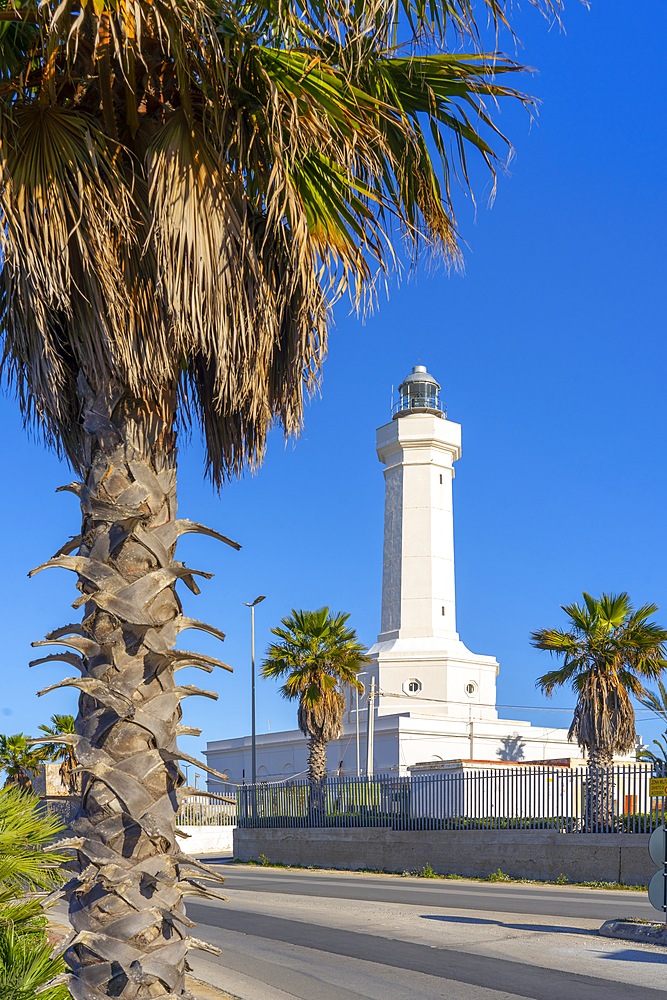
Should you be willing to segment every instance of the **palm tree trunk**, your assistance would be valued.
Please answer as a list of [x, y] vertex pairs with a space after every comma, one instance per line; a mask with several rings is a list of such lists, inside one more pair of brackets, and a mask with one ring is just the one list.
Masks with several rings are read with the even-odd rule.
[[613, 752], [605, 748], [595, 746], [588, 749], [586, 800], [585, 818], [586, 828], [591, 832], [613, 832], [614, 822], [614, 811], [613, 762]]
[[180, 578], [197, 594], [192, 572], [173, 559], [178, 534], [199, 527], [176, 519], [176, 451], [169, 404], [166, 418], [145, 411], [139, 402], [106, 395], [96, 397], [83, 385], [82, 398], [88, 446], [85, 482], [66, 487], [79, 495], [82, 513], [82, 534], [47, 564], [76, 571], [81, 594], [74, 606], [84, 606], [83, 622], [55, 630], [46, 639], [76, 650], [55, 655], [77, 667], [81, 676], [61, 683], [81, 689], [75, 729], [76, 754], [83, 773], [81, 807], [73, 825], [72, 845], [76, 850], [80, 875], [71, 883], [70, 915], [73, 931], [64, 956], [74, 977], [68, 986], [75, 1000], [91, 1000], [122, 995], [125, 1000], [189, 996], [185, 988], [186, 954], [191, 943], [182, 895], [198, 885], [184, 877], [187, 865], [201, 868], [181, 854], [176, 838], [177, 789], [185, 782], [177, 762], [181, 699], [199, 690], [176, 686], [175, 668], [180, 665], [211, 666], [212, 658], [172, 651], [179, 631], [194, 625], [218, 632], [183, 617], [174, 584]]
[[309, 809], [311, 825], [320, 826], [323, 820], [324, 812], [324, 799], [327, 771], [327, 742], [320, 736], [312, 734], [309, 740], [308, 775], [310, 786], [310, 800]]
[[310, 782], [320, 784], [326, 780], [327, 770], [327, 742], [319, 736], [311, 735], [308, 745], [309, 749], [308, 764], [308, 777]]

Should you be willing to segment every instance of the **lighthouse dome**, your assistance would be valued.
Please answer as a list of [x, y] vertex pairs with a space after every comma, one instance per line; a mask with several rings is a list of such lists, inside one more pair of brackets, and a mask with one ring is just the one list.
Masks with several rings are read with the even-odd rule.
[[444, 417], [446, 413], [444, 406], [440, 400], [440, 385], [423, 365], [416, 365], [399, 386], [399, 399], [394, 408], [394, 417], [400, 417], [416, 412], [428, 412], [437, 414]]

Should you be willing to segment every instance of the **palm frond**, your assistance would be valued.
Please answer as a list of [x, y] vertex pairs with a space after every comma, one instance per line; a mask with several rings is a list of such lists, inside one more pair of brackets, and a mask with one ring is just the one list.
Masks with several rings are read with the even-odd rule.
[[65, 827], [55, 814], [45, 812], [36, 796], [11, 787], [0, 789], [0, 883], [9, 889], [50, 890], [61, 881], [60, 868], [63, 861], [63, 851], [48, 847]]
[[[86, 464], [85, 387], [140, 401], [144, 408], [202, 428], [208, 472], [216, 483], [261, 461], [269, 428], [278, 422], [287, 434], [299, 432], [306, 395], [315, 389], [326, 350], [331, 304], [346, 292], [360, 311], [372, 305], [379, 277], [426, 252], [456, 266], [461, 254], [451, 191], [454, 176], [470, 188], [467, 158], [474, 151], [493, 175], [508, 143], [494, 121], [497, 102], [529, 100], [506, 82], [524, 67], [494, 51], [483, 53], [478, 15], [499, 27], [509, 22], [506, 0], [403, 0], [397, 5], [368, 0], [350, 5], [324, 0], [289, 5], [163, 0], [133, 4], [77, 0], [74, 5], [28, 1], [5, 10], [0, 25], [0, 318], [4, 378], [15, 386], [24, 415], [80, 472]], [[412, 40], [412, 58], [396, 45], [397, 17]], [[470, 40], [472, 52], [451, 54], [452, 38]], [[535, 5], [554, 14], [560, 0], [541, 0]]]
[[293, 609], [291, 615], [284, 617], [272, 633], [279, 641], [268, 646], [262, 666], [262, 676], [284, 679], [284, 683], [280, 689], [282, 695], [289, 700], [299, 700], [298, 724], [304, 734], [328, 742], [339, 735], [345, 706], [344, 690], [349, 689], [363, 690], [357, 674], [362, 664], [368, 660], [354, 630], [348, 626], [349, 615], [341, 612], [332, 613], [327, 606], [313, 611]]
[[0, 996], [20, 1000], [33, 1000], [37, 996], [42, 1000], [69, 1000], [70, 995], [66, 986], [60, 983], [51, 984], [65, 973], [65, 964], [62, 958], [54, 958], [51, 954], [51, 946], [43, 933], [22, 933], [12, 924], [0, 927]]
[[641, 705], [650, 710], [667, 722], [667, 685], [661, 680], [657, 681], [658, 691], [657, 695], [654, 691], [646, 691], [644, 695], [638, 699]]
[[[649, 708], [661, 705], [655, 695], [647, 695], [644, 685], [645, 680], [656, 680], [667, 668], [667, 631], [648, 618], [659, 609], [653, 604], [646, 604], [635, 610], [627, 593], [603, 594], [599, 599], [584, 592], [584, 605], [574, 604], [562, 606], [574, 628], [569, 633], [554, 629], [544, 629], [531, 633], [532, 644], [563, 658], [563, 666], [538, 678], [537, 686], [549, 696], [558, 687], [570, 683], [579, 696], [568, 736], [595, 755], [600, 752], [607, 757], [629, 751], [636, 743], [635, 717], [629, 695], [633, 695]], [[660, 693], [667, 696], [667, 690], [660, 681]]]

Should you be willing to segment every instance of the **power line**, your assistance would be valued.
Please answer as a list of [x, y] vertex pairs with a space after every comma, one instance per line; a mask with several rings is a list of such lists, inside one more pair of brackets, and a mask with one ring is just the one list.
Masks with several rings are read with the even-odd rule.
[[[486, 708], [498, 708], [513, 709], [532, 712], [537, 711], [563, 713], [571, 714], [574, 710], [574, 706], [567, 708], [544, 706], [532, 706], [495, 703], [486, 703], [470, 701], [457, 701], [450, 699], [441, 699], [422, 697], [381, 690], [379, 693], [381, 697], [405, 699], [413, 702], [428, 702], [440, 704], [457, 705]], [[657, 714], [648, 709], [641, 708], [636, 710], [635, 716], [649, 718]]]

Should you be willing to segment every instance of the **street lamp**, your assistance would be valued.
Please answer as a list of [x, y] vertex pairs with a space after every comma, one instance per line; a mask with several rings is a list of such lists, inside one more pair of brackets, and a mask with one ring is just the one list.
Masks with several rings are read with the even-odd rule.
[[260, 595], [251, 603], [244, 602], [244, 606], [251, 608], [251, 762], [252, 784], [255, 785], [257, 780], [256, 769], [256, 695], [255, 672], [255, 629], [254, 625], [255, 619], [254, 615], [256, 606], [265, 599], [265, 595]]
[[[360, 755], [360, 737], [359, 714], [359, 692], [358, 688], [355, 688], [355, 725], [356, 747], [356, 765], [357, 777], [359, 778], [361, 774]], [[368, 671], [358, 672], [357, 671], [356, 678], [367, 677]]]

